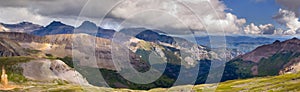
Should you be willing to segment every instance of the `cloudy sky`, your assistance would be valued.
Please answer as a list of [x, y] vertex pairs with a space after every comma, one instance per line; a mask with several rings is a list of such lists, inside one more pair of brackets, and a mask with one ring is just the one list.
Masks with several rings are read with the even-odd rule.
[[97, 23], [97, 25], [107, 28], [119, 30], [125, 27], [145, 27], [163, 30], [166, 32], [177, 34], [203, 33], [216, 34], [221, 34], [225, 33], [229, 35], [288, 35], [293, 35], [300, 34], [300, 23], [299, 18], [300, 0], [0, 0], [0, 22], [12, 24], [24, 21], [28, 21], [45, 26], [54, 20], [62, 21], [64, 23], [75, 26], [79, 26], [82, 21], [87, 20]]

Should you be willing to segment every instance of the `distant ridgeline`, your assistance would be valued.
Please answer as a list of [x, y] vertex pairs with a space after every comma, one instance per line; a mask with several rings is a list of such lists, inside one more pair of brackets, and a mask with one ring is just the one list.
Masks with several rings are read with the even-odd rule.
[[[226, 44], [227, 45], [226, 48], [230, 50], [230, 49], [233, 50], [238, 50], [238, 52], [243, 53], [243, 54], [249, 52], [253, 50], [259, 46], [267, 44], [271, 44], [272, 43], [276, 40], [280, 39], [281, 40], [287, 40], [284, 38], [276, 38], [260, 37], [243, 36], [225, 36]], [[205, 36], [203, 37], [197, 37], [195, 38], [198, 44], [206, 46], [212, 48], [217, 48], [215, 47], [211, 47], [210, 42], [210, 37], [219, 37], [217, 36]], [[233, 52], [235, 51], [231, 51]]]

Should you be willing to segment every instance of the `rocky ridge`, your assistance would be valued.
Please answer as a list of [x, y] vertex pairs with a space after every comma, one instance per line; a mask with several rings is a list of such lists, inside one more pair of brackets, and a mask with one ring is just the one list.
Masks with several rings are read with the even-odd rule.
[[38, 30], [44, 27], [42, 26], [28, 22], [19, 22], [21, 23], [13, 24], [8, 24], [0, 23], [0, 25], [3, 25], [3, 27], [7, 28], [5, 29], [10, 29], [8, 30], [6, 31], [13, 32], [18, 32], [25, 33], [29, 33], [33, 31]]

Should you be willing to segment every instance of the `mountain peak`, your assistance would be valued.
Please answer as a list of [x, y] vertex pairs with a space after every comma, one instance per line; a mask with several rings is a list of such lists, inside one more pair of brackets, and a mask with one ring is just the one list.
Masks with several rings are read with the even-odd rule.
[[92, 22], [88, 21], [84, 21], [77, 29], [88, 30], [97, 30], [98, 29], [96, 24]]
[[300, 39], [299, 39], [295, 37], [294, 38], [284, 41], [282, 42], [284, 43], [288, 43], [286, 44], [290, 43], [297, 44], [299, 43], [300, 45]]
[[293, 37], [292, 40], [300, 40], [296, 37]]
[[47, 26], [57, 26], [66, 25], [62, 23], [63, 22], [57, 21], [53, 21]]
[[96, 24], [92, 22], [88, 21], [84, 21], [81, 25], [92, 25], [96, 26]]
[[25, 25], [30, 25], [34, 23], [24, 21], [22, 22], [21, 22], [18, 24]]
[[52, 35], [57, 34], [72, 34], [74, 29], [74, 27], [69, 25], [63, 24], [62, 22], [58, 21], [54, 21], [52, 22], [47, 26], [39, 30], [36, 30], [30, 33], [38, 36]]

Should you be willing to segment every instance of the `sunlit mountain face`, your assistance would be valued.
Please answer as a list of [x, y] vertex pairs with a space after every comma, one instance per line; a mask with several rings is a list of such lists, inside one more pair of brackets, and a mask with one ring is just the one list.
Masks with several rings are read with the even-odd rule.
[[[235, 49], [244, 53], [245, 53], [249, 52], [253, 50], [259, 46], [267, 44], [270, 44], [277, 40], [278, 40], [282, 41], [293, 38], [291, 37], [293, 36], [289, 37], [281, 37], [263, 36], [231, 36], [225, 36], [226, 40], [226, 47], [229, 49]], [[198, 44], [213, 48], [217, 48], [210, 45], [210, 37], [208, 36], [196, 37], [197, 41]]]
[[222, 91], [226, 92], [255, 91], [280, 91], [296, 92], [300, 91], [300, 39], [300, 18], [300, 0], [245, 0], [241, 1], [225, 0], [178, 0], [105, 0], [30, 0], [10, 0], [8, 1], [0, 1], [0, 58], [1, 76], [0, 91], [19, 92], [38, 92], [51, 91], [67, 92], [71, 91], [80, 92], [140, 92], [191, 92]]

